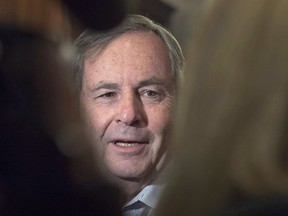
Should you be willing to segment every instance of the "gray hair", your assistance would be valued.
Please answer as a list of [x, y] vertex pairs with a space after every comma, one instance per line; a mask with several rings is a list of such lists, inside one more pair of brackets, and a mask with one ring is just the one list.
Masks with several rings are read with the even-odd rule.
[[75, 44], [76, 54], [74, 64], [74, 79], [77, 91], [80, 92], [82, 88], [82, 83], [84, 68], [84, 62], [87, 57], [95, 56], [99, 55], [104, 48], [112, 41], [118, 37], [128, 32], [143, 31], [152, 31], [161, 38], [165, 45], [167, 49], [172, 71], [172, 75], [175, 79], [177, 85], [182, 78], [184, 67], [184, 57], [181, 48], [179, 44], [173, 35], [167, 30], [159, 24], [143, 16], [139, 15], [129, 15], [120, 25], [114, 28], [107, 31], [101, 32], [94, 32], [88, 29], [83, 32], [75, 41], [74, 46]]

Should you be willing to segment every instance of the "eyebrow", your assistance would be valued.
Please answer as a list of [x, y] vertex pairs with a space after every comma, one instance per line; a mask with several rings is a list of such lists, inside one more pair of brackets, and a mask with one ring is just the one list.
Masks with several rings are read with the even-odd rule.
[[91, 88], [90, 87], [90, 92], [95, 92], [101, 89], [119, 89], [119, 85], [115, 83], [110, 83], [100, 82], [100, 84], [96, 85]]
[[[101, 89], [111, 89], [116, 90], [114, 89], [119, 89], [119, 85], [116, 83], [106, 83], [102, 81], [100, 83], [90, 88], [90, 92], [95, 92]], [[138, 82], [138, 88], [139, 88], [151, 85], [164, 85], [164, 82], [162, 80], [155, 76], [152, 77], [148, 79]]]
[[154, 76], [150, 78], [139, 82], [138, 85], [140, 87], [142, 87], [152, 85], [164, 85], [164, 82], [162, 80], [155, 76]]

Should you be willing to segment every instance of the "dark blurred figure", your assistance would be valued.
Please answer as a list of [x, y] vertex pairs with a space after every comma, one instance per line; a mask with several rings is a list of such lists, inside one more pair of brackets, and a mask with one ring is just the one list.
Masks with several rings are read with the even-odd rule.
[[[46, 38], [60, 35], [50, 30], [58, 29], [57, 19], [51, 20], [50, 12], [46, 10], [43, 16], [46, 20], [39, 21], [33, 11], [36, 7], [31, 7], [31, 14], [18, 15], [17, 13], [22, 10], [15, 2], [1, 2], [1, 7], [8, 9], [14, 16], [2, 11], [0, 18], [2, 22], [0, 29], [0, 180], [0, 215], [8, 216], [19, 215], [92, 215], [120, 215], [120, 208], [118, 204], [119, 194], [117, 189], [103, 181], [97, 170], [97, 160], [90, 155], [90, 143], [83, 131], [76, 100], [71, 89], [69, 76], [70, 63], [66, 61], [62, 54], [62, 44], [54, 42]], [[125, 14], [123, 1], [74, 1], [64, 0], [62, 1], [83, 26], [99, 30], [107, 29], [116, 25]], [[22, 1], [22, 6], [33, 5], [40, 5], [40, 2], [32, 1]], [[60, 11], [56, 0], [46, 4]], [[65, 24], [65, 15], [61, 14], [61, 22]], [[56, 27], [51, 26], [55, 20]], [[41, 8], [46, 8], [44, 3]], [[24, 13], [27, 8], [23, 8]]]
[[70, 90], [69, 81], [65, 76], [69, 67], [63, 63], [58, 45], [35, 34], [6, 29], [1, 29], [0, 34], [1, 47], [0, 94], [1, 105], [0, 118], [0, 215], [120, 215], [118, 205], [118, 194], [117, 190], [103, 182], [99, 176], [97, 179], [97, 169], [91, 167], [90, 174], [85, 177], [94, 179], [95, 183], [83, 188], [73, 177], [73, 163], [78, 163], [84, 157], [89, 157], [89, 143], [81, 129], [81, 123], [75, 101]]
[[126, 13], [125, 2], [124, 0], [108, 0], [110, 1], [104, 0], [61, 0], [68, 8], [77, 19], [81, 22], [83, 26], [96, 30], [100, 31], [109, 29], [116, 26], [124, 17]]

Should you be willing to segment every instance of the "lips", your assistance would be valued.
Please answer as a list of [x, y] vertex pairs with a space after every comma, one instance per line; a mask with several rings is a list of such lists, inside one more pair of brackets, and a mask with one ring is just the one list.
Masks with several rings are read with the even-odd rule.
[[114, 140], [111, 142], [115, 145], [123, 147], [131, 147], [141, 144], [148, 144], [148, 141], [132, 140], [126, 140], [118, 139], [120, 140], [116, 139], [118, 140]]
[[149, 142], [149, 141], [140, 140], [136, 139], [116, 139], [111, 142], [113, 145], [111, 146], [113, 150], [119, 153], [119, 154], [123, 156], [123, 154], [127, 156], [128, 155], [132, 156], [134, 155], [138, 155], [142, 153]]
[[122, 142], [121, 141], [113, 143], [118, 146], [125, 147], [132, 147], [138, 144], [139, 143], [132, 143]]

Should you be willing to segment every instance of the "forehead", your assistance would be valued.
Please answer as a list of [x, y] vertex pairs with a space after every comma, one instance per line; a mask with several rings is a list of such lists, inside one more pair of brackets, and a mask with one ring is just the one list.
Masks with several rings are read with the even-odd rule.
[[157, 36], [154, 32], [150, 31], [142, 31], [138, 32], [132, 32], [126, 33], [118, 37], [112, 41], [96, 56], [91, 56], [86, 59], [84, 63], [84, 70], [89, 73], [88, 71], [92, 71], [97, 73], [100, 75], [101, 72], [119, 74], [129, 73], [138, 71], [139, 75], [147, 73], [155, 73], [161, 76], [171, 76], [171, 67], [168, 54], [167, 49], [164, 43], [161, 38]]
[[116, 49], [120, 47], [121, 48], [129, 49], [137, 51], [145, 49], [145, 50], [148, 54], [151, 51], [155, 53], [156, 50], [163, 51], [167, 55], [167, 51], [165, 46], [164, 43], [160, 37], [153, 32], [151, 31], [131, 31], [133, 32], [128, 32], [122, 35], [117, 37], [109, 43], [106, 49]]
[[[93, 53], [88, 54], [86, 57], [87, 60], [92, 61], [97, 61], [97, 59], [101, 56], [106, 55], [102, 53], [106, 53], [115, 52], [117, 53], [124, 48], [124, 50], [129, 49], [134, 51], [135, 52], [142, 51], [140, 50], [145, 50], [144, 54], [151, 54], [151, 50], [153, 54], [158, 54], [161, 52], [168, 57], [168, 50], [165, 45], [163, 41], [160, 37], [150, 30], [138, 30], [140, 31], [135, 31], [127, 32], [115, 38], [108, 42], [107, 43], [103, 48], [99, 48], [102, 50], [97, 50]], [[156, 53], [155, 51], [161, 51]]]

